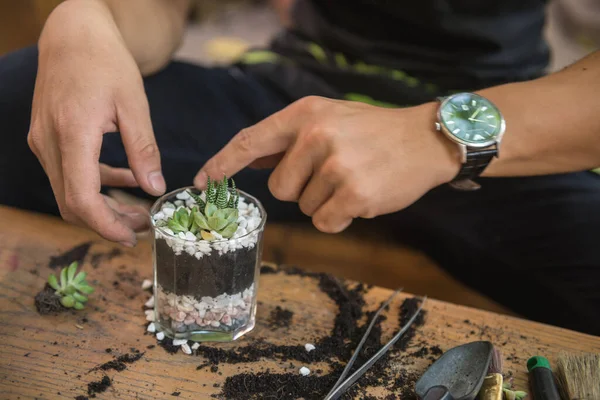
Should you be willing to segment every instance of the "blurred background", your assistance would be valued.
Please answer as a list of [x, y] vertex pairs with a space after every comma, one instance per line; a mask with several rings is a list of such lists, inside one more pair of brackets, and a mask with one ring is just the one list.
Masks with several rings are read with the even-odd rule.
[[[428, 294], [438, 299], [504, 313], [509, 312], [487, 298], [456, 281], [423, 254], [389, 241], [374, 232], [364, 230], [358, 220], [349, 231], [339, 235], [321, 234], [310, 226], [268, 224], [265, 237], [264, 259], [283, 264], [297, 265], [310, 270], [329, 272], [339, 276], [391, 288], [403, 286], [407, 291], [418, 294]], [[289, 11], [294, 0], [196, 0], [182, 46], [176, 54], [175, 58], [205, 65], [225, 64], [233, 60], [249, 47], [265, 45], [273, 34], [290, 22]], [[549, 3], [546, 33], [553, 51], [550, 70], [554, 72], [600, 47], [600, 0], [554, 0]], [[60, 0], [0, 0], [0, 55], [35, 43], [47, 17]], [[125, 201], [133, 201], [118, 191], [115, 195]]]

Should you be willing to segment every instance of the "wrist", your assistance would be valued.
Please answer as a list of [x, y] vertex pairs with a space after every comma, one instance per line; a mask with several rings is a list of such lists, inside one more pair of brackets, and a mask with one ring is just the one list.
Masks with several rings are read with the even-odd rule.
[[425, 140], [425, 145], [428, 150], [426, 163], [427, 162], [428, 168], [431, 168], [434, 187], [450, 182], [456, 177], [461, 168], [460, 152], [458, 145], [450, 140], [442, 133], [435, 129], [436, 119], [439, 103], [435, 102], [431, 102], [415, 107], [415, 111], [419, 114], [416, 116], [421, 122], [421, 134]]
[[118, 37], [119, 33], [111, 13], [106, 4], [101, 1], [95, 0], [70, 0], [62, 3], [55, 8], [49, 16], [40, 35], [38, 45], [40, 52], [50, 49], [58, 48], [62, 51], [69, 48], [78, 47], [82, 50], [88, 49], [91, 41], [106, 39], [106, 35], [112, 35]]

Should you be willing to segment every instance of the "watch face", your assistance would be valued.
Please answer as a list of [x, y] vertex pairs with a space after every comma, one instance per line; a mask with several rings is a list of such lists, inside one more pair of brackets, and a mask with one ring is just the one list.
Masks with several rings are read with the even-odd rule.
[[490, 102], [486, 99], [478, 95], [471, 93], [459, 93], [448, 98], [443, 102], [440, 111], [440, 121], [449, 133], [456, 137], [458, 140], [467, 144], [481, 145], [494, 142], [502, 132], [504, 128], [504, 121], [498, 109]]

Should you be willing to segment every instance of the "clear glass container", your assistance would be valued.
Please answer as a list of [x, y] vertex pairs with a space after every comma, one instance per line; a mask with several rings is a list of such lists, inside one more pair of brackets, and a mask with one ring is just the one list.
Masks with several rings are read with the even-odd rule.
[[176, 234], [166, 227], [157, 226], [157, 221], [176, 210], [190, 200], [183, 192], [190, 191], [200, 194], [194, 187], [185, 187], [169, 193], [158, 199], [151, 209], [151, 224], [154, 235], [153, 252], [154, 275], [155, 323], [157, 330], [164, 332], [166, 336], [177, 339], [189, 339], [195, 341], [232, 341], [255, 328], [256, 304], [264, 228], [266, 220], [266, 213], [259, 200], [239, 190], [239, 226], [233, 238], [208, 241], [195, 239], [182, 233]]

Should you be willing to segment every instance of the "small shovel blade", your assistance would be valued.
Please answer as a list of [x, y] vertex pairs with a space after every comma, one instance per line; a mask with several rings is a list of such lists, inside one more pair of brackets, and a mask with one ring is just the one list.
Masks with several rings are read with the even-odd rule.
[[477, 395], [487, 374], [492, 359], [493, 347], [492, 343], [485, 341], [477, 341], [453, 348], [444, 353], [424, 374], [416, 384], [415, 391], [419, 398], [424, 399], [428, 391], [434, 387], [445, 387], [454, 400], [473, 400]]

